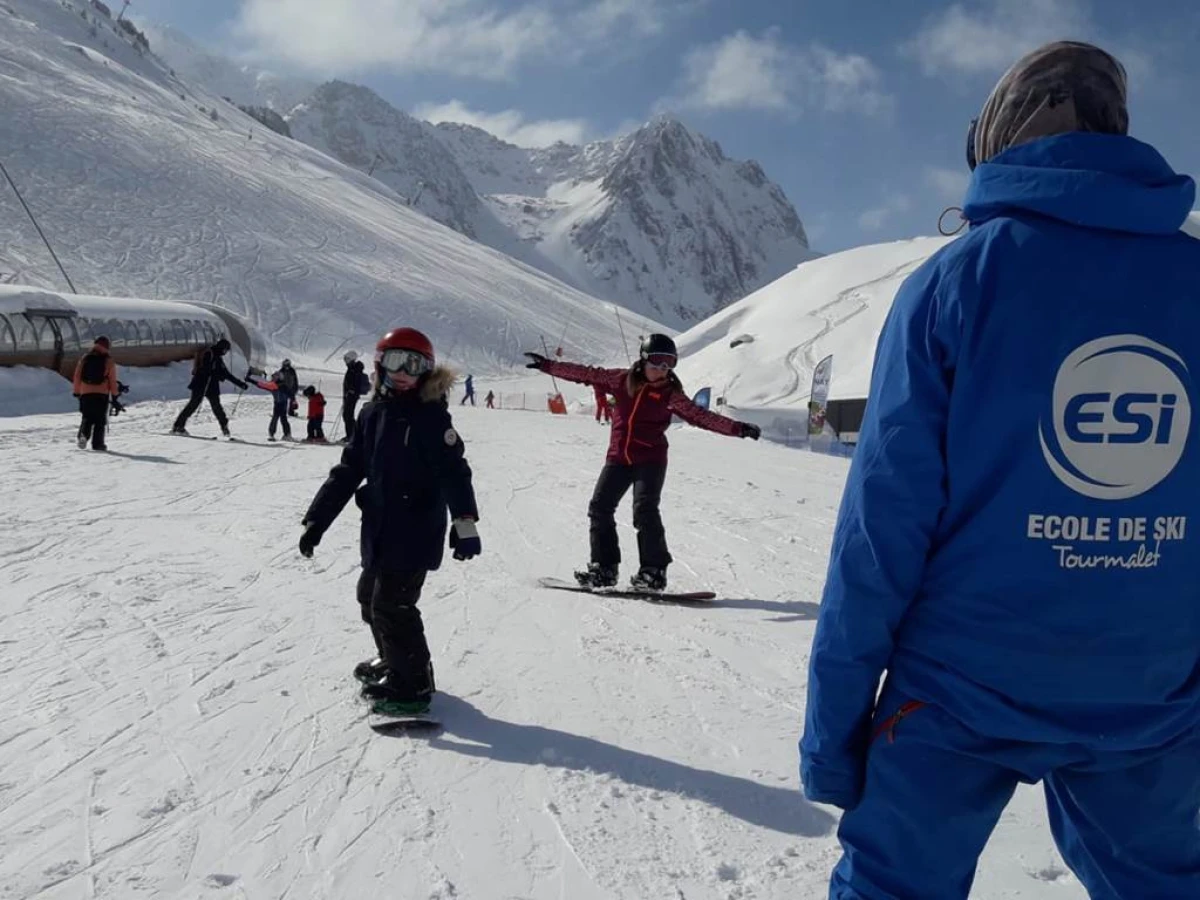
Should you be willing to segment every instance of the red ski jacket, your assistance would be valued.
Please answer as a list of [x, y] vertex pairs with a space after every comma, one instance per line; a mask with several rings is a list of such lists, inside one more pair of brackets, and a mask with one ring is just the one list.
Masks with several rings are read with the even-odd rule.
[[636, 365], [633, 369], [606, 369], [548, 360], [540, 370], [563, 380], [605, 389], [616, 398], [612, 412], [611, 438], [606, 462], [623, 465], [666, 464], [668, 456], [667, 429], [674, 414], [693, 426], [728, 436], [741, 436], [742, 423], [698, 407], [684, 394], [682, 387], [672, 373], [668, 380], [653, 384], [646, 381]]
[[310, 419], [323, 418], [326, 406], [326, 401], [324, 396], [321, 392], [317, 392], [308, 397], [307, 418]]

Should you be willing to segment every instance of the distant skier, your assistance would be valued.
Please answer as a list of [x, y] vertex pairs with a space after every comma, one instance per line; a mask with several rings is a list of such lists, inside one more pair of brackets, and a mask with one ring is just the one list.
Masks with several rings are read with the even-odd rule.
[[303, 389], [303, 394], [307, 399], [307, 434], [306, 441], [311, 442], [326, 442], [323, 430], [323, 425], [326, 402], [324, 395], [313, 386], [309, 385]]
[[465, 405], [468, 400], [470, 401], [472, 406], [476, 406], [475, 399], [475, 393], [472, 373], [468, 374], [465, 380], [465, 392], [460, 405]]
[[599, 424], [602, 420], [605, 422], [611, 422], [611, 409], [608, 398], [609, 396], [607, 390], [599, 384], [594, 387], [594, 393], [596, 404], [596, 412], [595, 419]]
[[105, 434], [110, 404], [119, 411], [121, 407], [118, 400], [120, 388], [117, 376], [117, 368], [109, 353], [111, 344], [108, 336], [97, 336], [91, 350], [80, 358], [74, 371], [73, 384], [74, 397], [78, 398], [82, 421], [76, 438], [79, 449], [85, 449], [90, 439], [94, 451], [107, 451]]
[[342, 414], [344, 429], [343, 443], [348, 443], [353, 432], [357, 405], [360, 399], [370, 394], [371, 389], [370, 380], [366, 373], [365, 368], [356, 351], [350, 350], [345, 353], [343, 357], [346, 367], [342, 388], [343, 397], [342, 404]]
[[281, 427], [283, 440], [293, 440], [289, 419], [289, 414], [299, 389], [298, 377], [289, 359], [284, 358], [280, 368], [266, 381], [260, 381], [248, 376], [247, 380], [257, 387], [271, 392], [273, 396], [272, 416], [268, 428], [268, 440], [274, 442], [277, 424]]
[[417, 604], [427, 573], [440, 567], [450, 510], [449, 542], [455, 560], [470, 560], [482, 551], [476, 525], [478, 511], [463, 443], [453, 426], [446, 399], [455, 377], [450, 370], [435, 365], [434, 349], [426, 336], [410, 327], [389, 331], [378, 343], [375, 356], [376, 399], [364, 406], [339, 464], [334, 467], [304, 516], [299, 551], [309, 558], [327, 530], [353, 496], [362, 512], [361, 541], [362, 574], [356, 588], [363, 618], [371, 628], [378, 656], [355, 667], [355, 677], [364, 682], [363, 695], [376, 700], [375, 712], [396, 714], [423, 712], [435, 690], [432, 662]]
[[627, 491], [633, 487], [633, 522], [638, 535], [640, 568], [630, 581], [635, 588], [664, 590], [667, 583], [666, 570], [672, 559], [667, 546], [659, 505], [667, 470], [668, 442], [665, 434], [673, 414], [695, 426], [729, 436], [758, 439], [761, 431], [756, 425], [739, 422], [699, 408], [691, 402], [673, 370], [678, 360], [675, 342], [665, 334], [652, 334], [642, 343], [639, 360], [627, 370], [596, 368], [551, 360], [537, 353], [526, 353], [533, 361], [527, 366], [567, 381], [605, 388], [614, 394], [616, 402], [608, 454], [589, 505], [591, 560], [586, 570], [574, 573], [580, 584], [596, 587], [615, 586], [621, 557], [614, 513]]
[[1126, 71], [1111, 55], [1092, 45], [1059, 41], [1028, 53], [1002, 76], [969, 129], [967, 153], [972, 176], [962, 208], [970, 230], [925, 261], [901, 285], [879, 336], [866, 409], [839, 512], [809, 665], [800, 775], [807, 798], [844, 809], [837, 834], [844, 850], [827, 895], [834, 900], [961, 900], [971, 892], [979, 857], [1019, 784], [1042, 782], [1052, 835], [1063, 858], [1093, 900], [1189, 900], [1200, 897], [1200, 604], [1195, 525], [1200, 516], [1200, 451], [1195, 417], [1200, 346], [1200, 242], [1181, 231], [1195, 202], [1195, 181], [1176, 172], [1154, 148], [1129, 136]]
[[228, 381], [243, 390], [247, 389], [247, 384], [231, 374], [222, 360], [232, 347], [227, 338], [221, 338], [211, 347], [198, 354], [194, 362], [192, 377], [188, 386], [192, 396], [175, 421], [171, 433], [187, 435], [186, 424], [191, 415], [197, 410], [205, 398], [207, 398], [223, 435], [229, 437], [228, 419], [220, 402], [220, 385], [222, 381]]
[[495, 398], [494, 391], [490, 390], [489, 391], [485, 399], [486, 401], [486, 408], [491, 409], [495, 409], [494, 402]]

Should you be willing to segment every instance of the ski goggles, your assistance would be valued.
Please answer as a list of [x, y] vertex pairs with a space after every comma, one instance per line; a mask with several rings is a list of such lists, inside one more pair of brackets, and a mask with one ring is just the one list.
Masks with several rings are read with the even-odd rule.
[[414, 377], [424, 374], [432, 369], [432, 362], [421, 353], [410, 350], [393, 348], [382, 351], [377, 357], [378, 364], [389, 373], [401, 372]]
[[647, 365], [662, 370], [672, 370], [675, 366], [677, 362], [677, 358], [670, 354], [657, 353], [648, 355], [645, 360]]

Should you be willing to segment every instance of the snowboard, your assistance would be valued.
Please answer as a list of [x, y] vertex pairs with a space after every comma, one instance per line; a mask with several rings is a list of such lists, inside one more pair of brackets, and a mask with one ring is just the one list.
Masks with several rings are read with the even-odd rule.
[[593, 588], [551, 577], [538, 578], [539, 586], [550, 589], [622, 598], [631, 598], [670, 603], [685, 604], [702, 604], [716, 598], [716, 593], [707, 590], [681, 592], [675, 591], [657, 591], [627, 587]]
[[435, 730], [442, 728], [442, 723], [430, 713], [395, 715], [389, 715], [372, 712], [368, 714], [368, 723], [373, 730], [380, 733], [386, 733], [410, 731]]

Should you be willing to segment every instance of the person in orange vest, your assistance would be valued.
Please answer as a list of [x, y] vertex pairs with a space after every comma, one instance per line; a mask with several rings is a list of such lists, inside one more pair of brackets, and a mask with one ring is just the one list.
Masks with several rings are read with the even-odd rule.
[[73, 394], [78, 399], [82, 420], [77, 436], [77, 443], [80, 449], [85, 449], [90, 439], [94, 451], [106, 452], [105, 434], [109, 405], [117, 405], [119, 389], [116, 366], [109, 353], [110, 339], [102, 335], [95, 338], [93, 349], [80, 358], [76, 366], [73, 379]]
[[310, 384], [301, 392], [308, 399], [307, 416], [307, 442], [327, 442], [323, 430], [323, 424], [326, 401], [323, 394]]

